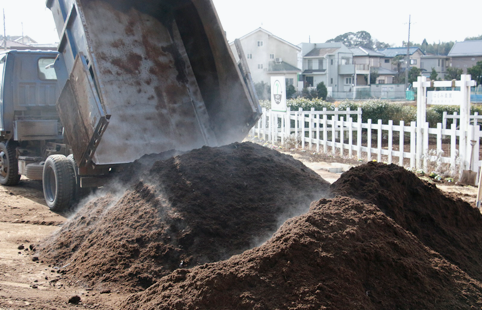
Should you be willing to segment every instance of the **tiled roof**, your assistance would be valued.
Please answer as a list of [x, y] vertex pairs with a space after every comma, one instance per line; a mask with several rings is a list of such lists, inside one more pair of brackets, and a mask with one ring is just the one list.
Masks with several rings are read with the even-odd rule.
[[355, 56], [377, 56], [381, 57], [385, 56], [385, 55], [379, 52], [369, 49], [361, 47], [358, 47], [354, 48], [350, 48], [350, 50], [353, 54]]
[[386, 68], [380, 67], [376, 68], [371, 68], [376, 70], [374, 71], [378, 71], [378, 74], [381, 75], [394, 75], [398, 73], [397, 71], [393, 71]]
[[337, 51], [340, 48], [315, 48], [305, 55], [305, 57], [322, 57], [328, 54], [331, 54]]
[[[407, 51], [407, 48], [405, 47], [398, 47], [396, 48], [389, 48], [382, 50], [378, 51], [383, 54], [384, 54], [385, 57], [395, 57], [399, 55], [406, 55]], [[418, 50], [422, 51], [417, 47], [410, 47], [409, 50], [409, 54], [412, 55]]]
[[291, 72], [295, 71], [297, 72], [301, 72], [301, 69], [298, 68], [287, 63], [283, 61], [279, 63], [280, 62], [270, 61], [268, 67], [268, 71], [273, 72]]
[[474, 56], [482, 56], [482, 40], [468, 40], [470, 41], [456, 42], [450, 51], [448, 55], [449, 57], [453, 57]]

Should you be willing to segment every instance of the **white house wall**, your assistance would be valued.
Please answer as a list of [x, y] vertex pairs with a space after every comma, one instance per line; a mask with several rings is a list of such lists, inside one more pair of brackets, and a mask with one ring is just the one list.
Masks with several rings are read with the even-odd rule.
[[[262, 81], [269, 84], [272, 73], [268, 74], [269, 62], [271, 61], [275, 61], [276, 58], [280, 58], [285, 62], [294, 66], [296, 66], [298, 62], [298, 49], [294, 46], [280, 40], [270, 35], [263, 30], [259, 30], [248, 36], [241, 39], [241, 44], [243, 47], [252, 76], [254, 83], [262, 82]], [[291, 73], [289, 74], [285, 74], [286, 78], [294, 78], [294, 84], [296, 88], [296, 74]], [[231, 44], [231, 48], [234, 54], [237, 54], [234, 44]], [[262, 41], [262, 46], [257, 43]]]

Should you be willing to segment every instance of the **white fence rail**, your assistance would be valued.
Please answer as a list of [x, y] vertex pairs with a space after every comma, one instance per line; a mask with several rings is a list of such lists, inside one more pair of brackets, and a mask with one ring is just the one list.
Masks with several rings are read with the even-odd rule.
[[[447, 121], [450, 119], [452, 119], [456, 127], [458, 127], [458, 125], [457, 124], [461, 117], [460, 116], [457, 112], [455, 112], [451, 115], [448, 114], [448, 112], [443, 112], [442, 128], [445, 129], [447, 129]], [[470, 115], [469, 117], [470, 121], [474, 126], [478, 124], [480, 119], [481, 121], [482, 119], [482, 115], [479, 115], [478, 112], [475, 112], [474, 115]]]
[[[416, 121], [406, 125], [403, 121], [396, 125], [391, 121], [387, 124], [382, 124], [381, 119], [374, 123], [370, 120], [366, 123], [362, 123], [362, 115], [361, 108], [357, 111], [313, 111], [297, 111], [277, 112], [263, 109], [263, 114], [261, 118], [251, 131], [250, 135], [275, 144], [296, 143], [299, 147], [344, 157], [359, 159], [368, 161], [375, 160], [380, 162], [393, 163], [409, 168], [427, 170], [445, 164], [453, 176], [465, 169], [470, 169], [463, 165], [464, 159], [460, 158], [460, 147], [461, 135], [465, 135], [464, 139], [476, 141], [472, 152], [474, 157], [466, 159], [468, 163], [472, 158], [471, 170], [478, 171], [481, 164], [479, 156], [479, 141], [482, 136], [479, 126], [470, 125], [466, 135], [453, 123], [450, 128], [443, 128], [442, 123], [437, 124], [437, 128], [429, 128], [429, 123], [424, 123], [421, 129], [416, 127]], [[423, 134], [421, 154], [417, 154], [417, 130], [421, 130]]]

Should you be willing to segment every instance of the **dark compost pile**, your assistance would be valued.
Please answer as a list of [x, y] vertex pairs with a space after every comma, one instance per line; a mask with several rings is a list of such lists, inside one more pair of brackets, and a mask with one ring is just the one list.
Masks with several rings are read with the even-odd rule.
[[132, 296], [124, 302], [122, 310], [144, 309], [370, 309], [470, 309], [471, 305], [481, 306], [482, 288], [479, 282], [474, 281], [465, 273], [422, 244], [417, 238], [398, 225], [376, 207], [347, 197], [340, 197], [332, 200], [323, 199], [313, 204], [309, 213], [287, 221], [271, 239], [263, 245], [221, 262], [208, 264], [191, 269], [180, 269], [167, 276], [144, 292]]
[[167, 159], [157, 155], [147, 156], [134, 164], [121, 177], [118, 183], [109, 187], [96, 198], [92, 199], [42, 248], [41, 259], [60, 267], [63, 272], [90, 287], [101, 288], [119, 286], [124, 290], [134, 291], [148, 287], [163, 276], [180, 267], [185, 268], [229, 258], [268, 239], [286, 219], [307, 211], [312, 200], [319, 199], [328, 189], [330, 185], [315, 173], [293, 158], [251, 143], [238, 143], [217, 148], [206, 147]]
[[129, 291], [147, 289], [130, 296], [123, 304], [123, 309], [471, 309], [482, 307], [482, 247], [482, 217], [479, 211], [457, 197], [447, 195], [403, 168], [379, 163], [370, 163], [351, 169], [330, 186], [316, 174], [289, 156], [249, 143], [241, 143], [218, 148], [204, 148], [167, 159], [154, 155], [143, 158], [122, 175], [115, 191], [113, 187], [88, 202], [43, 249], [40, 259], [55, 263], [68, 276], [78, 279], [94, 288], [117, 287]]

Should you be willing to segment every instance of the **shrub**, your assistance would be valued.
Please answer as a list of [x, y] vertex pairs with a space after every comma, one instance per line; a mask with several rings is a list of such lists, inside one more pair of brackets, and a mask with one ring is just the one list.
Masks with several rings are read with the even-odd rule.
[[319, 82], [321, 83], [317, 84], [317, 94], [318, 98], [321, 98], [322, 100], [326, 100], [328, 92], [326, 87], [324, 83], [325, 82]]

